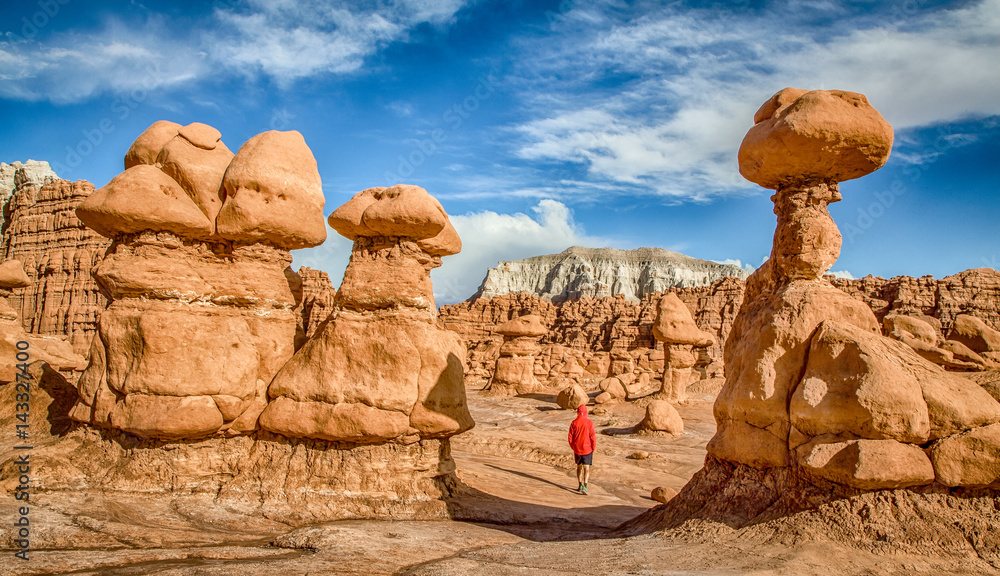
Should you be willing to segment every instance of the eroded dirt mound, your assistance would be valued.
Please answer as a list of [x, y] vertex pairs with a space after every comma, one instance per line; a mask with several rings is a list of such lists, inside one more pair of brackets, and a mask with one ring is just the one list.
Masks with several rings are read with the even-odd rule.
[[811, 541], [827, 541], [877, 554], [903, 553], [944, 558], [966, 558], [981, 568], [1000, 569], [1000, 533], [995, 528], [1000, 522], [1000, 492], [989, 489], [948, 489], [937, 485], [894, 490], [862, 491], [831, 483], [821, 484], [804, 479], [797, 468], [781, 468], [762, 470], [718, 460], [709, 456], [704, 466], [674, 499], [645, 513], [621, 526], [618, 531], [623, 537], [662, 530], [665, 537], [695, 543], [736, 541], [793, 547]]

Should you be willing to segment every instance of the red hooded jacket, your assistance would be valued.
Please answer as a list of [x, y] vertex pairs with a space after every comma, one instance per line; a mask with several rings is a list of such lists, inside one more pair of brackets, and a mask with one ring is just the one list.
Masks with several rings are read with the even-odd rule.
[[576, 455], [586, 455], [594, 452], [596, 444], [596, 436], [594, 424], [587, 416], [587, 410], [586, 406], [582, 405], [577, 408], [578, 417], [571, 424], [569, 429], [568, 440], [571, 447]]

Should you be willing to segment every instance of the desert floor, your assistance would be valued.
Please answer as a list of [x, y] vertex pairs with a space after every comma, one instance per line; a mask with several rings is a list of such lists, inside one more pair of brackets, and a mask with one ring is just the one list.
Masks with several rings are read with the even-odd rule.
[[[796, 542], [745, 541], [733, 528], [715, 524], [694, 525], [670, 532], [616, 539], [613, 528], [657, 504], [648, 496], [653, 487], [664, 486], [679, 490], [703, 464], [706, 443], [714, 433], [711, 390], [695, 390], [690, 401], [678, 408], [688, 429], [682, 437], [638, 437], [627, 432], [644, 414], [641, 405], [623, 404], [601, 408], [591, 415], [600, 432], [589, 496], [577, 494], [573, 462], [565, 438], [574, 413], [556, 408], [554, 393], [515, 398], [488, 398], [470, 388], [469, 396], [476, 429], [453, 440], [453, 452], [462, 482], [468, 487], [449, 505], [457, 521], [343, 521], [298, 528], [219, 513], [216, 518], [184, 509], [199, 506], [197, 497], [167, 506], [154, 501], [102, 502], [55, 494], [33, 511], [34, 531], [47, 531], [47, 541], [60, 542], [58, 549], [34, 550], [28, 563], [10, 557], [0, 564], [0, 574], [204, 575], [409, 574], [417, 575], [654, 574], [958, 574], [991, 573], [967, 558], [935, 558], [893, 554], [874, 554], [815, 536]], [[648, 452], [648, 458], [631, 458], [637, 452]]]

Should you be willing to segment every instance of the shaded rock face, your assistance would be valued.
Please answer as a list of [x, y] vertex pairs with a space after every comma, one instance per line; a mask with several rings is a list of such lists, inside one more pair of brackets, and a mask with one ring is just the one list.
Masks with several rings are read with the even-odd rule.
[[26, 166], [18, 170], [18, 184], [4, 204], [5, 223], [0, 253], [4, 259], [16, 259], [22, 262], [31, 285], [9, 296], [11, 306], [18, 311], [24, 329], [29, 333], [50, 336], [64, 336], [70, 341], [76, 353], [85, 354], [96, 331], [97, 318], [108, 303], [91, 274], [92, 267], [100, 261], [111, 242], [84, 225], [75, 214], [76, 207], [93, 193], [93, 186], [86, 181], [71, 182], [47, 176], [41, 179], [26, 173]]
[[[773, 199], [778, 221], [771, 258], [748, 279], [745, 299], [725, 348], [727, 379], [714, 407], [718, 430], [708, 445], [708, 454], [717, 459], [761, 469], [795, 467], [807, 478], [865, 490], [902, 488], [930, 484], [986, 486], [1000, 479], [994, 456], [999, 447], [992, 428], [1000, 419], [1000, 405], [986, 390], [966, 378], [950, 374], [917, 354], [916, 347], [938, 341], [934, 327], [929, 322], [886, 316], [886, 324], [896, 339], [883, 337], [872, 309], [829, 284], [822, 276], [839, 254], [841, 236], [825, 207], [840, 198], [836, 179], [859, 177], [884, 163], [891, 140], [882, 121], [862, 97], [848, 99], [862, 111], [843, 109], [844, 93], [833, 93], [831, 97], [786, 89], [761, 108], [788, 106], [800, 115], [793, 130], [812, 136], [786, 157], [766, 149], [789, 145], [785, 133], [760, 124], [772, 116], [759, 114], [741, 149], [741, 173], [762, 185], [777, 188]], [[981, 320], [957, 318], [952, 330], [989, 334]], [[759, 162], [744, 155], [762, 151]]]
[[[203, 124], [183, 126], [158, 121], [139, 137], [125, 157], [126, 170], [87, 198], [76, 210], [78, 218], [114, 241], [93, 274], [111, 303], [102, 314], [90, 352], [90, 363], [78, 382], [79, 399], [70, 416], [79, 421], [159, 439], [188, 439], [220, 434], [235, 435], [253, 431], [267, 399], [266, 389], [274, 374], [292, 355], [297, 321], [292, 311], [301, 295], [300, 281], [291, 271], [289, 249], [322, 241], [314, 230], [322, 226], [322, 193], [315, 161], [298, 132], [267, 132], [254, 137], [234, 156], [223, 144], [217, 131]], [[265, 213], [252, 209], [262, 197], [271, 208]], [[222, 215], [227, 216], [224, 231], [215, 224]], [[288, 224], [294, 214], [299, 224]]]
[[[59, 178], [46, 161], [28, 160], [24, 162], [15, 161], [10, 164], [0, 162], [0, 205], [5, 207], [12, 192], [18, 188], [30, 185], [40, 187], [49, 182]], [[0, 214], [0, 230], [8, 219], [8, 213], [5, 208]]]
[[297, 350], [306, 339], [314, 335], [320, 325], [331, 313], [336, 292], [326, 272], [306, 267], [302, 267], [296, 272], [302, 283], [302, 295], [301, 302], [295, 311], [298, 320], [297, 337], [300, 341], [296, 345]]
[[599, 249], [572, 247], [559, 254], [535, 257], [514, 261], [500, 262], [497, 267], [489, 270], [474, 298], [491, 298], [495, 296], [528, 291], [555, 302], [585, 298], [613, 297], [621, 294], [629, 301], [638, 301], [647, 295], [675, 288], [706, 286], [724, 277], [746, 278], [748, 272], [738, 267], [689, 257], [679, 253], [657, 248], [641, 248], [633, 250]]
[[430, 270], [441, 265], [441, 257], [459, 252], [461, 243], [441, 205], [421, 187], [401, 185], [364, 190], [331, 214], [328, 222], [341, 234], [355, 242], [342, 285], [334, 298], [332, 314], [274, 377], [269, 389], [270, 403], [259, 418], [262, 428], [282, 435], [361, 444], [400, 442], [407, 444], [430, 438], [443, 439], [471, 428], [474, 424], [466, 406], [464, 382], [464, 345], [455, 333], [437, 328]]

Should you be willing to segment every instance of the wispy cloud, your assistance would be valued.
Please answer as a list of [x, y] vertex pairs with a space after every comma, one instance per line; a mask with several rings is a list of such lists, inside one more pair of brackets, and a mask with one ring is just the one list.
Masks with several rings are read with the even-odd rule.
[[179, 85], [204, 76], [211, 69], [203, 54], [168, 31], [168, 24], [160, 18], [150, 18], [139, 30], [112, 19], [99, 34], [77, 33], [63, 33], [43, 43], [38, 40], [8, 37], [0, 41], [0, 97], [28, 101], [49, 100], [58, 103], [76, 102], [101, 92], [132, 93], [141, 94], [141, 100], [151, 90]]
[[26, 39], [10, 34], [0, 37], [0, 97], [30, 101], [47, 100], [59, 103], [76, 102], [104, 92], [118, 93], [175, 86], [225, 72], [239, 76], [267, 76], [286, 86], [296, 79], [323, 74], [347, 74], [359, 71], [368, 57], [390, 42], [407, 41], [412, 30], [422, 23], [440, 27], [450, 22], [466, 0], [389, 0], [328, 3], [319, 1], [253, 0], [249, 2], [226, 2], [192, 28], [179, 30], [177, 24], [154, 12], [141, 24], [109, 17], [100, 29], [84, 31], [68, 30]]
[[[992, 73], [1000, 43], [1000, 0], [986, 0], [962, 9], [929, 11], [895, 19], [889, 14], [862, 20], [856, 28], [794, 25], [769, 13], [737, 18], [708, 11], [669, 9], [649, 10], [639, 18], [625, 19], [608, 10], [595, 20], [592, 7], [575, 8], [589, 17], [557, 19], [552, 30], [562, 41], [548, 37], [529, 40], [521, 49], [520, 82], [537, 87], [527, 103], [530, 118], [518, 126], [517, 154], [526, 160], [575, 163], [585, 168], [589, 180], [617, 184], [621, 193], [645, 192], [694, 201], [755, 189], [737, 174], [736, 151], [758, 105], [777, 90], [790, 85], [805, 88], [845, 89], [863, 92], [899, 131], [972, 116], [1000, 115], [1000, 75]], [[772, 9], [790, 14], [803, 8], [790, 2]]]

